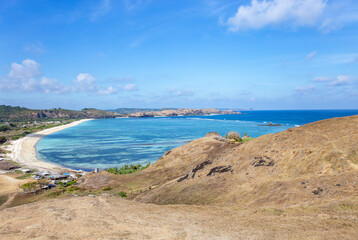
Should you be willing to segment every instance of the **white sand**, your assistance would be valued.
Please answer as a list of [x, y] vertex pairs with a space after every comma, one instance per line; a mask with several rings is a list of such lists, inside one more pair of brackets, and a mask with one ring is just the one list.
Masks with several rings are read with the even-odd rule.
[[84, 122], [92, 119], [83, 119], [69, 124], [55, 127], [38, 132], [25, 136], [25, 137], [12, 142], [9, 148], [11, 152], [10, 156], [11, 160], [15, 161], [29, 168], [41, 170], [54, 171], [59, 172], [57, 171], [69, 170], [53, 163], [45, 162], [39, 160], [36, 156], [36, 151], [35, 147], [37, 143], [41, 138], [45, 136], [65, 129], [71, 127], [72, 127]]

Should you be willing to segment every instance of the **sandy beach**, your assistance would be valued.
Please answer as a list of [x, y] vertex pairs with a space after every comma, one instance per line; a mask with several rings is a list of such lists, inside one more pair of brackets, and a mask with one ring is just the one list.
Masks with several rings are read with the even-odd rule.
[[8, 149], [8, 150], [12, 151], [10, 155], [11, 160], [15, 161], [29, 168], [41, 170], [54, 171], [59, 172], [67, 169], [55, 164], [39, 160], [36, 156], [36, 151], [35, 147], [38, 141], [43, 137], [50, 134], [75, 126], [87, 121], [91, 120], [93, 119], [83, 119], [69, 124], [55, 127], [31, 134], [28, 135], [23, 138], [17, 140], [12, 142]]

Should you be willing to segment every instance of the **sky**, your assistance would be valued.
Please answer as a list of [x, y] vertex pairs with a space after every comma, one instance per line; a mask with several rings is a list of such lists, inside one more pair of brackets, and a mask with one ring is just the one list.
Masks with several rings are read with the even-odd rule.
[[152, 0], [0, 0], [0, 104], [40, 109], [55, 108], [79, 109], [90, 107], [109, 109], [124, 107], [157, 108], [167, 107], [196, 108], [277, 109], [358, 109], [358, 1], [352, 0]]

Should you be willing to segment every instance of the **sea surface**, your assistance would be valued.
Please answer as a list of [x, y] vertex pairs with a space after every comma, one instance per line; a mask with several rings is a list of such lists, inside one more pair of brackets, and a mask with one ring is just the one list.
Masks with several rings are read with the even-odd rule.
[[[237, 131], [243, 136], [245, 132], [250, 136], [255, 138], [265, 134], [276, 133], [293, 127], [297, 127], [312, 122], [330, 118], [354, 115], [358, 114], [358, 110], [295, 110], [289, 111], [283, 110], [281, 111], [244, 111], [239, 115], [223, 115], [201, 116], [142, 118], [125, 118], [92, 120], [44, 137], [38, 142], [36, 149], [38, 158], [44, 161], [52, 162], [66, 167], [88, 171], [98, 168], [103, 169], [114, 167], [119, 167], [125, 164], [145, 164], [149, 162], [153, 163], [167, 151], [174, 148], [185, 144], [195, 139], [203, 137], [209, 132], [215, 131], [223, 136], [230, 131]], [[274, 127], [259, 126], [270, 123], [283, 125]]]

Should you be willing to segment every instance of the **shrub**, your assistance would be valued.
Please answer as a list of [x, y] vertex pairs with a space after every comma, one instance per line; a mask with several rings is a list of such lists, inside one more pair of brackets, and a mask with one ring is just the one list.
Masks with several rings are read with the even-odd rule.
[[110, 186], [108, 186], [102, 189], [104, 191], [108, 191], [112, 189]]
[[123, 198], [126, 198], [127, 197], [127, 193], [123, 191], [121, 191], [120, 193], [119, 191], [119, 196]]
[[227, 139], [234, 139], [236, 141], [240, 141], [241, 139], [241, 138], [239, 133], [234, 131], [231, 131], [227, 133], [226, 136]]
[[11, 129], [9, 125], [1, 125], [0, 128], [0, 132], [3, 132]]
[[0, 136], [0, 144], [2, 144], [6, 142], [7, 141], [6, 137], [2, 136]]
[[131, 164], [129, 165], [125, 165], [118, 169], [117, 167], [107, 169], [107, 172], [114, 174], [127, 174], [131, 173], [145, 169], [149, 167], [151, 163], [149, 161], [149, 163], [144, 166], [143, 166], [140, 164], [135, 165]]

